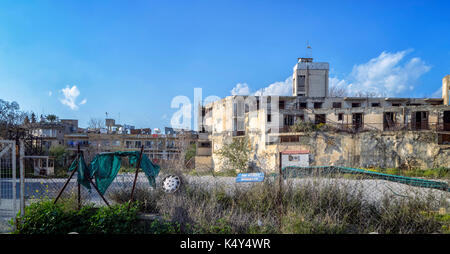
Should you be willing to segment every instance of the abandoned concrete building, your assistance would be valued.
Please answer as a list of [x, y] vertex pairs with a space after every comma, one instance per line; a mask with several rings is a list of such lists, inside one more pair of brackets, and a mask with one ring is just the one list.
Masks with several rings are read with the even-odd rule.
[[211, 168], [215, 170], [223, 170], [223, 159], [216, 153], [222, 146], [236, 138], [248, 137], [252, 153], [252, 165], [256, 165], [256, 170], [271, 171], [277, 170], [288, 163], [283, 164], [283, 155], [306, 154], [308, 159], [298, 163], [304, 166], [313, 165], [321, 166], [334, 165], [356, 167], [400, 167], [404, 166], [420, 168], [450, 167], [450, 109], [449, 102], [450, 74], [442, 80], [442, 98], [400, 98], [368, 97], [329, 97], [328, 77], [329, 63], [315, 63], [312, 58], [299, 58], [293, 72], [292, 96], [230, 96], [203, 106], [199, 109], [198, 116], [199, 136], [196, 160], [196, 168]]

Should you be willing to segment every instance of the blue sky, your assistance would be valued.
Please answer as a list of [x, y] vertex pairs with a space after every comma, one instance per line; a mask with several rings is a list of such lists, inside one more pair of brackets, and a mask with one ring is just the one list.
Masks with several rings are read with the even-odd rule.
[[[0, 99], [17, 101], [23, 110], [47, 114], [53, 113], [62, 118], [75, 118], [80, 120], [80, 126], [86, 127], [90, 118], [104, 118], [106, 112], [116, 120], [141, 127], [169, 127], [172, 114], [178, 110], [170, 107], [172, 99], [181, 94], [193, 100], [195, 86], [202, 88], [203, 98], [212, 95], [223, 97], [230, 95], [236, 86], [250, 93], [269, 86], [271, 91], [285, 93], [290, 77], [297, 58], [306, 55], [306, 40], [311, 44], [313, 59], [330, 63], [330, 80], [332, 84], [360, 89], [367, 88], [385, 92], [392, 96], [411, 97], [438, 96], [442, 78], [450, 72], [450, 34], [449, 1], [217, 1], [54, 1], [0, 1]], [[64, 101], [64, 90], [68, 96]]]

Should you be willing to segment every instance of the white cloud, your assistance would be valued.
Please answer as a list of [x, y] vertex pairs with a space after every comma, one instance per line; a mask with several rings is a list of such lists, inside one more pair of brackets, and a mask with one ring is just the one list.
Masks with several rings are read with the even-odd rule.
[[397, 96], [402, 95], [413, 90], [417, 84], [418, 79], [432, 68], [417, 57], [412, 58], [402, 65], [402, 60], [406, 60], [405, 56], [413, 50], [406, 50], [395, 53], [383, 52], [377, 57], [373, 58], [366, 63], [355, 65], [349, 76], [345, 79], [339, 79], [335, 77], [330, 78], [330, 87], [332, 86], [346, 88], [350, 93], [366, 92], [373, 93], [379, 96]]
[[238, 83], [231, 91], [231, 95], [259, 95], [257, 96], [266, 95], [277, 95], [282, 96], [291, 95], [292, 93], [292, 76], [290, 76], [284, 81], [275, 82], [271, 84], [264, 88], [262, 88], [253, 93], [251, 93], [250, 89], [247, 83]]
[[231, 95], [248, 95], [250, 94], [250, 90], [247, 84], [245, 83], [238, 83], [231, 91]]
[[264, 88], [260, 89], [253, 94], [255, 95], [270, 95], [287, 96], [292, 95], [292, 76], [291, 76], [284, 80], [286, 81], [281, 81], [273, 83]]
[[81, 105], [85, 104], [87, 101], [87, 99], [83, 99], [79, 105], [78, 104], [77, 106], [76, 100], [77, 98], [80, 94], [80, 92], [76, 86], [72, 86], [70, 89], [68, 86], [60, 91], [64, 94], [64, 98], [60, 99], [60, 102], [65, 105], [69, 106], [72, 110], [76, 110], [80, 107], [78, 106]]
[[52, 91], [49, 91], [48, 94], [48, 96], [52, 96]]
[[[398, 52], [392, 53], [384, 51], [378, 56], [371, 59], [366, 63], [354, 65], [352, 71], [345, 79], [341, 79], [334, 77], [329, 77], [329, 88], [334, 87], [348, 90], [350, 96], [359, 93], [371, 93], [380, 96], [395, 96], [404, 95], [411, 91], [415, 88], [420, 77], [432, 68], [418, 57], [414, 57], [408, 60], [404, 57], [413, 50], [404, 50]], [[274, 95], [285, 96], [292, 95], [292, 75], [283, 81], [275, 82], [252, 93], [247, 83], [238, 83], [231, 91], [231, 95], [246, 95], [250, 94], [257, 95]]]

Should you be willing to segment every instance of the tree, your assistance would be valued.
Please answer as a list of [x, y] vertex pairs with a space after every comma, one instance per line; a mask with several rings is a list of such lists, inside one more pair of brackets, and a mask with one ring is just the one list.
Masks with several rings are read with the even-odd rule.
[[354, 93], [354, 97], [371, 98], [377, 97], [378, 94], [376, 92], [364, 91], [358, 91]]
[[8, 132], [13, 129], [18, 128], [19, 125], [22, 124], [26, 115], [24, 112], [20, 111], [20, 108], [18, 103], [14, 101], [12, 102], [5, 101], [1, 99], [0, 100], [0, 136], [4, 137], [8, 137]]
[[49, 150], [49, 155], [55, 157], [55, 166], [61, 167], [64, 166], [64, 161], [66, 154], [67, 156], [67, 151], [65, 147], [61, 145], [54, 145], [56, 146], [51, 146]]
[[348, 96], [348, 92], [346, 88], [345, 87], [341, 87], [331, 86], [329, 90], [329, 97], [344, 97]]
[[88, 127], [92, 129], [100, 129], [105, 127], [105, 125], [104, 121], [100, 118], [91, 118], [88, 123]]
[[57, 121], [58, 117], [57, 116], [53, 114], [50, 114], [46, 116], [46, 120], [52, 123], [56, 121]]
[[234, 137], [231, 143], [222, 145], [224, 146], [216, 152], [222, 158], [224, 162], [224, 166], [229, 170], [243, 172], [247, 172], [249, 167], [250, 155], [252, 151], [250, 147], [248, 135], [243, 137]]
[[37, 122], [36, 116], [34, 112], [32, 112], [31, 115], [31, 123], [36, 123], [36, 120]]
[[25, 125], [29, 124], [30, 122], [28, 115], [26, 115], [23, 122]]

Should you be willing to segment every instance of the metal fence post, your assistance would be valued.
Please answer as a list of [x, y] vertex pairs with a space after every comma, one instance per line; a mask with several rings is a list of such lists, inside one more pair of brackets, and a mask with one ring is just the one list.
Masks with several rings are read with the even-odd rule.
[[13, 203], [13, 207], [14, 215], [16, 215], [17, 211], [17, 201], [16, 203], [17, 197], [16, 190], [17, 184], [16, 179], [17, 181], [16, 170], [16, 141], [13, 141], [11, 144], [11, 148], [12, 158], [11, 162], [12, 166], [12, 195], [13, 195], [12, 199]]
[[24, 158], [24, 144], [23, 140], [20, 140], [20, 145], [19, 149], [20, 153], [19, 159], [20, 175], [20, 209], [21, 217], [23, 217], [25, 213], [25, 177]]

